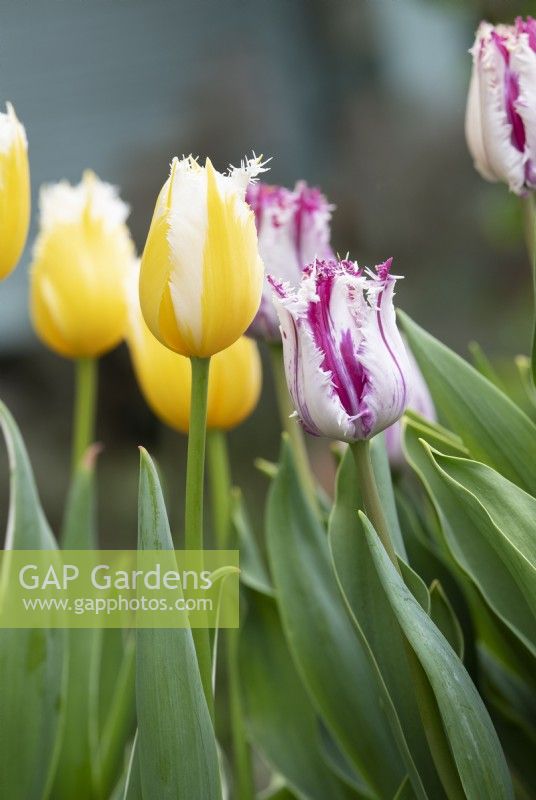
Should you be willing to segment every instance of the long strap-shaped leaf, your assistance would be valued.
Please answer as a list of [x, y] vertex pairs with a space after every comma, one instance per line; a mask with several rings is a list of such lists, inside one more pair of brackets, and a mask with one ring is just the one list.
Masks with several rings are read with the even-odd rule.
[[[515, 554], [501, 534], [482, 505], [458, 483], [449, 479], [444, 470], [439, 469], [431, 454], [431, 447], [441, 446], [433, 439], [427, 437], [427, 443], [419, 437], [420, 432], [410, 421], [405, 429], [404, 446], [409, 461], [426, 488], [437, 512], [447, 550], [456, 563], [471, 580], [493, 610], [534, 655], [536, 636], [536, 623], [524, 587], [530, 578], [520, 581], [522, 573], [530, 577], [531, 568], [528, 562], [521, 561], [522, 572], [516, 571], [513, 560], [511, 569], [507, 567], [505, 560]], [[504, 501], [512, 507], [512, 517], [506, 528], [511, 538], [515, 529], [523, 531], [522, 512], [526, 504], [522, 502], [518, 508]], [[499, 481], [511, 490], [515, 489], [529, 503], [535, 502], [511, 483], [493, 473]], [[488, 500], [498, 504], [491, 496], [489, 486], [486, 491]], [[453, 459], [448, 463], [472, 463], [462, 459], [457, 462]], [[531, 522], [525, 511], [525, 525]], [[499, 491], [498, 484], [493, 491]]]
[[[241, 639], [241, 666], [249, 729], [253, 739], [269, 762], [297, 793], [312, 800], [347, 800], [365, 797], [340, 780], [331, 770], [322, 756], [316, 718], [313, 708], [297, 674], [285, 641], [274, 601], [265, 595], [250, 590], [247, 594], [248, 612]], [[274, 698], [274, 686], [277, 694]]]
[[369, 520], [361, 514], [367, 540], [381, 583], [402, 630], [428, 678], [435, 697], [444, 728], [467, 800], [513, 800], [513, 791], [510, 776], [501, 746], [486, 709], [464, 666], [441, 633], [407, 588], [392, 564]]
[[394, 794], [405, 772], [387, 721], [378, 692], [377, 681], [367, 655], [357, 637], [339, 592], [330, 558], [326, 534], [305, 498], [298, 479], [290, 447], [284, 442], [280, 467], [271, 489], [268, 504], [267, 529], [268, 550], [283, 627], [292, 656], [313, 704], [340, 747], [357, 772], [366, 780], [373, 794], [389, 797]]
[[[386, 598], [372, 561], [357, 512], [364, 505], [359, 490], [358, 478], [352, 454], [349, 450], [342, 459], [337, 475], [336, 498], [330, 519], [329, 540], [336, 574], [353, 622], [378, 678], [379, 687], [384, 699], [386, 713], [417, 797], [438, 799], [444, 797], [431, 757], [421, 723], [418, 706], [413, 692], [403, 639], [395, 616]], [[428, 602], [428, 593], [424, 585], [424, 593]], [[421, 587], [413, 577], [417, 588]]]
[[474, 458], [484, 462], [527, 491], [536, 494], [536, 460], [534, 456], [536, 437], [536, 425], [501, 391], [465, 361], [412, 321], [407, 315], [399, 312], [401, 323], [416, 359], [428, 385], [439, 414], [454, 432], [460, 436]]
[[[137, 655], [136, 688], [138, 727], [137, 751], [143, 796], [144, 800], [221, 800], [219, 767], [215, 735], [203, 691], [191, 630], [187, 627], [179, 629], [138, 629], [137, 634]], [[174, 550], [161, 489], [155, 467], [147, 453], [142, 449], [140, 468], [138, 542], [140, 550]]]
[[[64, 704], [64, 673], [66, 657], [66, 632], [58, 629], [5, 629], [0, 632], [0, 797], [12, 800], [40, 800], [47, 795], [57, 755], [58, 736], [60, 731]], [[10, 487], [10, 501], [6, 549], [32, 550], [43, 549], [56, 549], [56, 543], [41, 507], [27, 453], [20, 433], [13, 418], [5, 406], [0, 401], [0, 421], [8, 451], [11, 476]]]

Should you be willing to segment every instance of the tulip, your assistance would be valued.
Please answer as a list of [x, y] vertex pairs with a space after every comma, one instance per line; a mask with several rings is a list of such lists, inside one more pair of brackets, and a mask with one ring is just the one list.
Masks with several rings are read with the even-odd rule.
[[[137, 287], [130, 280], [129, 293], [129, 317], [126, 337], [138, 383], [146, 402], [158, 418], [174, 429], [184, 433], [189, 430], [191, 380], [191, 364], [189, 359], [170, 350], [159, 342], [148, 328], [141, 313]], [[211, 429], [228, 430], [238, 425], [252, 413], [259, 399], [262, 377], [260, 357], [256, 343], [246, 336], [242, 336], [228, 348], [218, 353], [211, 359], [209, 377], [207, 413], [207, 427]]]
[[410, 372], [407, 355], [397, 327], [393, 303], [393, 295], [396, 278], [390, 275], [391, 259], [376, 268], [376, 272], [360, 270], [355, 262], [348, 260], [317, 261], [304, 269], [300, 285], [296, 290], [270, 277], [281, 325], [285, 369], [288, 387], [298, 416], [308, 433], [348, 442], [366, 441], [398, 420], [406, 408], [409, 396], [408, 383]]
[[262, 292], [263, 266], [258, 250], [254, 215], [244, 199], [248, 182], [265, 169], [257, 158], [243, 162], [241, 168], [232, 168], [225, 174], [218, 173], [207, 158], [204, 168], [191, 157], [172, 161], [170, 176], [159, 194], [142, 259], [140, 278], [140, 300], [144, 318], [153, 335], [168, 348], [187, 357], [207, 358], [228, 347], [246, 331], [258, 309]]
[[471, 53], [474, 58], [466, 114], [466, 138], [476, 168], [486, 180], [506, 182], [514, 193], [521, 195], [536, 188], [536, 20], [529, 18], [525, 21], [518, 17], [514, 26], [502, 25], [494, 26], [484, 21], [480, 24]]
[[123, 337], [127, 312], [124, 294], [124, 282], [133, 262], [134, 248], [125, 222], [129, 207], [118, 198], [117, 190], [88, 171], [84, 175], [81, 183], [75, 186], [62, 182], [42, 189], [40, 199], [40, 231], [35, 245], [31, 273], [31, 313], [36, 331], [45, 344], [60, 355], [71, 358], [94, 358], [116, 346]]
[[[299, 281], [302, 269], [316, 258], [323, 259], [333, 258], [330, 242], [330, 223], [333, 207], [318, 189], [309, 187], [304, 181], [299, 181], [293, 190], [259, 183], [250, 185], [246, 193], [246, 199], [254, 211], [258, 233], [259, 249], [267, 273], [275, 277], [278, 281], [294, 283]], [[250, 330], [253, 335], [271, 342], [280, 342], [278, 314], [272, 301], [272, 289], [265, 279], [261, 304]]]
[[[433, 422], [437, 420], [435, 408], [427, 385], [420, 369], [406, 341], [405, 343], [409, 366], [408, 395], [407, 408], [419, 414], [426, 419]], [[404, 462], [402, 443], [402, 428], [401, 421], [397, 421], [385, 430], [385, 442], [390, 463], [395, 467], [401, 466]]]
[[24, 248], [28, 232], [30, 217], [30, 184], [26, 134], [23, 126], [17, 118], [12, 105], [7, 103], [7, 113], [0, 113], [0, 279], [7, 277], [17, 264]]

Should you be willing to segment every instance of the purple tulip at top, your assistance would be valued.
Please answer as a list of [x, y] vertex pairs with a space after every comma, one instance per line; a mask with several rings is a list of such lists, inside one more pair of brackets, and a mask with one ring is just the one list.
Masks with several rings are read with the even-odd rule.
[[[245, 198], [255, 213], [258, 235], [259, 252], [264, 262], [266, 274], [270, 274], [281, 282], [298, 283], [302, 268], [317, 258], [333, 258], [333, 253], [330, 246], [330, 223], [333, 207], [318, 189], [310, 187], [300, 180], [293, 190], [261, 183], [250, 184]], [[249, 331], [254, 336], [274, 342], [280, 341], [279, 324], [276, 310], [273, 304], [271, 288], [265, 280], [261, 305]]]
[[473, 66], [466, 113], [466, 138], [476, 168], [483, 177], [491, 181], [504, 181], [515, 194], [521, 195], [536, 188], [536, 21], [530, 17], [525, 21], [518, 17], [514, 25], [492, 25], [486, 22], [480, 23], [472, 50]]
[[297, 413], [305, 429], [311, 434], [348, 442], [368, 439], [394, 423], [404, 413], [408, 400], [410, 371], [406, 351], [396, 324], [393, 297], [396, 278], [390, 275], [391, 259], [378, 266], [375, 271], [361, 270], [354, 261], [317, 260], [304, 269], [299, 286], [295, 290], [270, 275], [274, 301], [280, 318], [285, 368], [288, 386]]

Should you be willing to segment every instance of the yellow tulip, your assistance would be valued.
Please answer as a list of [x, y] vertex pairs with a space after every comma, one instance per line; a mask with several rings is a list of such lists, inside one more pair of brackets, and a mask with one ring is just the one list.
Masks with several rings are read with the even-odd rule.
[[134, 248], [125, 220], [128, 214], [128, 206], [119, 199], [116, 188], [101, 181], [91, 172], [86, 171], [80, 184], [75, 186], [62, 182], [42, 189], [40, 200], [40, 232], [35, 245], [31, 273], [31, 313], [36, 332], [46, 345], [63, 356], [73, 358], [96, 357], [116, 346], [123, 338], [127, 315], [127, 306], [124, 291], [125, 281], [133, 266]]
[[17, 118], [12, 105], [7, 103], [7, 113], [0, 113], [0, 280], [8, 276], [17, 264], [24, 248], [28, 232], [30, 217], [30, 183], [26, 136], [24, 127]]
[[[130, 286], [129, 321], [126, 337], [138, 383], [147, 403], [157, 417], [174, 429], [184, 433], [188, 433], [189, 425], [191, 380], [191, 359], [173, 352], [159, 342], [152, 334], [143, 320], [136, 286]], [[262, 379], [261, 363], [257, 344], [251, 339], [243, 335], [228, 348], [218, 353], [211, 359], [209, 377], [207, 419], [207, 428], [227, 430], [237, 426], [252, 413], [259, 399]]]
[[142, 260], [140, 279], [140, 298], [143, 315], [150, 330], [169, 349], [188, 357], [208, 357], [228, 347], [244, 333], [255, 316], [261, 300], [264, 269], [258, 251], [255, 218], [244, 197], [248, 182], [264, 169], [259, 159], [250, 160], [224, 174], [217, 172], [207, 158], [204, 168], [191, 157], [172, 161], [171, 172], [158, 197]]

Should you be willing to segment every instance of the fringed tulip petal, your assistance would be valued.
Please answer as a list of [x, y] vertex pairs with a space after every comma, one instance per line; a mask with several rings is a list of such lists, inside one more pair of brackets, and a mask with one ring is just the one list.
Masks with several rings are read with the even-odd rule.
[[515, 194], [521, 195], [536, 187], [536, 23], [531, 17], [525, 21], [517, 19], [515, 26], [493, 26], [485, 22], [480, 24], [472, 50], [473, 67], [466, 112], [466, 139], [477, 170], [487, 180], [505, 182]]
[[363, 273], [352, 261], [317, 261], [305, 268], [299, 288], [295, 290], [271, 277], [274, 300], [280, 319], [287, 383], [299, 418], [310, 433], [350, 442], [367, 439], [395, 422], [405, 410], [408, 397], [407, 379], [409, 372], [406, 352], [397, 328], [392, 298], [396, 279], [389, 274], [390, 261], [378, 267], [376, 272]]
[[[259, 243], [259, 250], [265, 265], [266, 272], [281, 282], [298, 282], [302, 268], [316, 258], [323, 259], [333, 258], [330, 242], [330, 221], [333, 208], [318, 189], [309, 187], [305, 182], [299, 181], [293, 190], [261, 183], [253, 184], [248, 188], [246, 198], [255, 214]], [[253, 336], [270, 341], [279, 341], [280, 337], [277, 313], [272, 301], [272, 289], [265, 279], [261, 304], [250, 330]]]
[[246, 162], [238, 169], [233, 168], [226, 174], [218, 173], [207, 158], [204, 168], [190, 157], [181, 160], [173, 159], [170, 177], [160, 193], [142, 259], [140, 279], [140, 297], [143, 314], [151, 331], [163, 344], [176, 352], [187, 356], [208, 357], [228, 347], [241, 336], [250, 324], [259, 306], [264, 268], [258, 252], [254, 216], [244, 200], [247, 183], [264, 169], [258, 158]]

